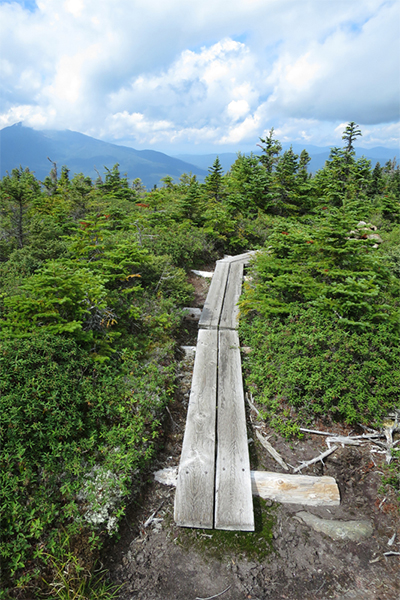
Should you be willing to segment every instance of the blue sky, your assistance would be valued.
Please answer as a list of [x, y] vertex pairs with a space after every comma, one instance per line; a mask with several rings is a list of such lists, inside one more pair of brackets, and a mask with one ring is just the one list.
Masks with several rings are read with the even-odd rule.
[[92, 0], [23, 0], [16, 2], [0, 0], [0, 69], [1, 73], [0, 128], [19, 122], [38, 129], [72, 129], [104, 140], [139, 148], [150, 148], [172, 154], [255, 150], [258, 140], [273, 126], [280, 141], [328, 146], [341, 145], [341, 135], [346, 123], [352, 120], [359, 124], [363, 132], [362, 145], [399, 148], [400, 84], [400, 4], [398, 0], [232, 0]]

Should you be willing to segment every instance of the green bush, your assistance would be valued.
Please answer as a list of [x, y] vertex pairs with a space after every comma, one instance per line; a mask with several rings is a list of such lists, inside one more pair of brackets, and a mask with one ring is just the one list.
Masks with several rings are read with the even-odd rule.
[[293, 422], [310, 424], [317, 418], [332, 420], [342, 420], [348, 423], [377, 422], [399, 403], [398, 392], [400, 388], [400, 351], [399, 340], [388, 326], [381, 324], [362, 333], [347, 331], [338, 326], [338, 319], [327, 318], [314, 307], [306, 308], [296, 305], [285, 319], [256, 317], [241, 321], [241, 329], [245, 344], [251, 347], [252, 351], [245, 361], [247, 386], [252, 389], [259, 402], [264, 405], [272, 424], [289, 433]]
[[266, 243], [268, 247], [257, 259], [254, 270], [254, 282], [247, 286], [241, 305], [243, 312], [255, 310], [267, 317], [274, 315], [288, 315], [291, 311], [291, 306], [297, 303], [317, 306], [321, 312], [339, 319], [341, 326], [362, 330], [376, 323], [388, 321], [395, 327], [399, 322], [399, 311], [395, 301], [399, 290], [398, 281], [391, 275], [390, 270], [374, 245], [374, 240], [367, 237], [369, 231], [357, 228], [357, 220], [338, 210], [332, 210], [327, 214], [315, 219], [312, 225], [288, 220], [284, 226], [280, 221]]
[[163, 366], [167, 360], [159, 356], [157, 365], [149, 361], [144, 367], [126, 352], [119, 362], [102, 365], [97, 364], [71, 339], [43, 334], [25, 340], [0, 341], [0, 431], [2, 440], [1, 457], [1, 548], [3, 585], [17, 587], [29, 586], [29, 580], [37, 577], [46, 553], [57, 554], [59, 532], [64, 528], [67, 535], [87, 530], [111, 532], [117, 528], [118, 519], [123, 512], [123, 498], [130, 492], [133, 478], [148, 462], [154, 452], [154, 442], [161, 430], [159, 418], [167, 401], [171, 382], [168, 368]]
[[189, 269], [212, 261], [216, 259], [216, 253], [212, 243], [203, 230], [193, 226], [188, 219], [180, 223], [170, 221], [167, 226], [159, 225], [147, 231], [143, 236], [143, 245], [157, 255], [168, 255], [174, 265], [185, 269]]

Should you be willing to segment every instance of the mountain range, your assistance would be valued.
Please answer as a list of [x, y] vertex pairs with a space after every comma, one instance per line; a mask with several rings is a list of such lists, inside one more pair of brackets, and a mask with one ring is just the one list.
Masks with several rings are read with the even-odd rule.
[[[70, 170], [71, 174], [82, 173], [95, 179], [98, 172], [103, 173], [105, 167], [112, 169], [114, 164], [119, 163], [120, 172], [127, 175], [129, 181], [139, 177], [147, 188], [151, 188], [155, 185], [159, 185], [162, 178], [169, 175], [176, 181], [184, 173], [193, 173], [202, 182], [218, 154], [223, 169], [226, 173], [237, 157], [237, 153], [204, 154], [200, 155], [188, 154], [173, 156], [151, 150], [139, 150], [102, 141], [80, 133], [67, 130], [62, 131], [52, 130], [37, 131], [20, 123], [1, 129], [0, 134], [0, 177], [18, 166], [29, 167], [41, 182], [48, 175], [52, 166], [49, 162], [56, 162], [59, 169], [65, 164]], [[304, 147], [312, 158], [309, 171], [314, 172], [323, 167], [330, 151], [329, 147], [293, 144], [293, 150], [299, 154]], [[396, 150], [383, 147], [367, 148], [356, 148], [357, 157], [362, 155], [371, 160], [373, 167], [378, 161], [383, 164], [396, 155]], [[283, 144], [283, 150], [289, 148], [291, 144]]]
[[38, 179], [42, 181], [49, 173], [52, 166], [48, 160], [57, 163], [59, 173], [63, 164], [67, 166], [71, 174], [82, 173], [93, 178], [97, 178], [97, 171], [103, 174], [105, 166], [110, 169], [118, 162], [121, 174], [127, 173], [129, 181], [139, 177], [147, 188], [159, 184], [161, 179], [168, 175], [177, 180], [184, 173], [192, 172], [202, 181], [207, 174], [207, 170], [181, 160], [153, 150], [139, 150], [102, 141], [80, 133], [67, 130], [63, 131], [49, 130], [38, 131], [18, 123], [12, 126], [4, 128], [0, 131], [0, 175], [4, 175], [20, 165], [33, 171]]

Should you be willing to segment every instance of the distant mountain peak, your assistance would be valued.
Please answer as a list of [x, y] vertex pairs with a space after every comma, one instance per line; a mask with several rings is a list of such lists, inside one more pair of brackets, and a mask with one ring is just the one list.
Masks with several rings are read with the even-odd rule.
[[127, 173], [128, 179], [133, 180], [140, 177], [144, 185], [150, 188], [159, 184], [164, 177], [169, 176], [178, 181], [182, 174], [191, 172], [197, 176], [199, 180], [203, 180], [207, 172], [201, 168], [165, 154], [151, 150], [139, 150], [102, 141], [87, 135], [69, 130], [60, 131], [56, 130], [49, 130], [41, 131], [25, 126], [22, 121], [0, 130], [0, 176], [4, 175], [20, 165], [33, 171], [39, 180], [43, 180], [49, 173], [50, 169], [48, 155], [60, 167], [66, 165], [70, 171], [72, 177], [74, 173], [82, 173], [94, 179], [97, 177], [95, 166], [101, 168], [112, 168], [117, 162], [121, 173]]

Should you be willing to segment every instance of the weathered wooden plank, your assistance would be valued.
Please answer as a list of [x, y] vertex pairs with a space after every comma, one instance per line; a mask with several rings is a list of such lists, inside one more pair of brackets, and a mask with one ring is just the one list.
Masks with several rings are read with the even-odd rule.
[[217, 441], [215, 511], [215, 529], [254, 531], [254, 518], [252, 498], [250, 470], [241, 365], [238, 333], [232, 330], [219, 331], [218, 384], [217, 432]]
[[340, 495], [338, 487], [334, 478], [326, 476], [321, 477], [258, 471], [251, 471], [252, 487], [252, 493], [266, 499], [270, 499], [277, 502], [315, 506], [338, 506], [340, 503]]
[[222, 308], [220, 321], [219, 325], [219, 329], [237, 329], [238, 327], [239, 309], [237, 305], [241, 294], [244, 267], [243, 262], [238, 262], [230, 264], [230, 266], [224, 300]]
[[237, 262], [239, 261], [244, 263], [245, 264], [249, 263], [250, 259], [255, 255], [257, 251], [249, 251], [249, 252], [234, 256], [228, 256], [221, 260], [220, 262], [227, 262], [232, 263]]
[[214, 273], [199, 322], [199, 328], [208, 329], [217, 329], [219, 323], [228, 276], [230, 264], [226, 262], [217, 261]]
[[174, 517], [177, 525], [188, 527], [213, 528], [215, 465], [216, 405], [217, 385], [217, 356], [218, 332], [214, 330], [200, 330], [198, 336], [191, 391], [179, 470], [175, 502]]

